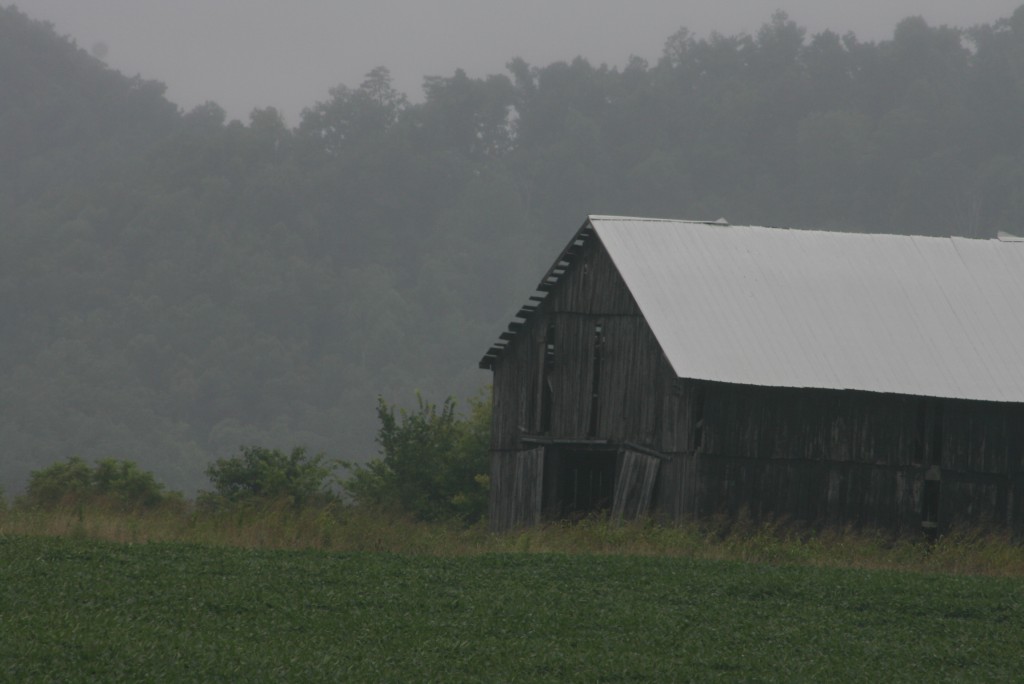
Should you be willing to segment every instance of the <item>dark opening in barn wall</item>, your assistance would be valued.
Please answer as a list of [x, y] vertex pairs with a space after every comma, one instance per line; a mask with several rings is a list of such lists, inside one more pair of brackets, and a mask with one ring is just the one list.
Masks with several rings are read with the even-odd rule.
[[552, 420], [552, 410], [554, 399], [553, 381], [551, 376], [555, 365], [555, 324], [551, 321], [546, 328], [545, 340], [542, 353], [540, 397], [539, 430], [542, 435], [550, 432]]
[[661, 458], [624, 446], [613, 445], [601, 440], [548, 442], [543, 444], [530, 440], [535, 446], [495, 460], [491, 484], [496, 487], [492, 517], [504, 529], [530, 525], [546, 520], [579, 520], [595, 514], [608, 516], [616, 520], [632, 520], [650, 513]]
[[614, 495], [618, 455], [616, 449], [573, 446], [548, 446], [545, 455], [544, 480], [544, 517], [550, 520], [581, 519], [591, 514], [611, 509]]
[[660, 458], [624, 447], [575, 445], [548, 446], [545, 456], [544, 479], [544, 517], [550, 520], [575, 520], [594, 514], [607, 513], [615, 520], [634, 520], [650, 513]]
[[602, 350], [604, 342], [603, 329], [603, 323], [599, 321], [594, 328], [591, 376], [591, 399], [589, 425], [587, 433], [589, 437], [595, 437], [598, 432], [598, 419], [600, 404], [600, 383]]

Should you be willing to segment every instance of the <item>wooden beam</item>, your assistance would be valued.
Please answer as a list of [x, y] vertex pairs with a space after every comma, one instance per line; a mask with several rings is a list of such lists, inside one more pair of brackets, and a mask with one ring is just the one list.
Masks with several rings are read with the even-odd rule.
[[622, 443], [622, 446], [626, 449], [664, 460], [669, 460], [669, 458], [662, 453], [648, 447], [641, 446], [632, 442], [627, 441]]
[[519, 440], [524, 443], [534, 444], [589, 447], [604, 446], [609, 446], [613, 443], [606, 439], [587, 439], [555, 438], [542, 436], [528, 435], [522, 435]]

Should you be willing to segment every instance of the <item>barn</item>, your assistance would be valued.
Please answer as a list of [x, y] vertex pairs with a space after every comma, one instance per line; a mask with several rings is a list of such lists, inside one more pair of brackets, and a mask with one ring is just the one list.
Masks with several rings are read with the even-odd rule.
[[945, 530], [962, 522], [1024, 530], [1024, 240], [1003, 234], [996, 239], [948, 238], [785, 229], [706, 222], [591, 216], [583, 223], [479, 366], [493, 371], [490, 522], [496, 531], [606, 511], [619, 520], [648, 515], [671, 521], [744, 511], [755, 519], [785, 519], [817, 525], [867, 526], [901, 532]]

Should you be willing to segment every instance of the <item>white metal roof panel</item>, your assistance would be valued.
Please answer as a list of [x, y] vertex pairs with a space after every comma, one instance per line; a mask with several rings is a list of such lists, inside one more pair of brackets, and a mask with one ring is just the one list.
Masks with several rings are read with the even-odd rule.
[[678, 376], [755, 385], [844, 389], [980, 400], [1024, 402], [1024, 242], [829, 232], [597, 216], [589, 220], [622, 276]]

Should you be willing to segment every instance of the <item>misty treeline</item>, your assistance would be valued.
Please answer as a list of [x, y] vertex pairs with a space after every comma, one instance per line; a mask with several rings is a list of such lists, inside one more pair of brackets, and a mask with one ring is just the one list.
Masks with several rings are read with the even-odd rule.
[[247, 444], [307, 449], [358, 463], [374, 456], [375, 397], [408, 403], [420, 389], [426, 397], [472, 396], [488, 379], [476, 363], [587, 213], [625, 214], [834, 229], [990, 237], [998, 230], [1021, 233], [1024, 222], [1024, 7], [1005, 20], [964, 30], [904, 19], [887, 42], [872, 43], [828, 32], [810, 35], [786, 15], [776, 14], [754, 35], [697, 37], [682, 29], [667, 38], [661, 58], [653, 65], [637, 58], [617, 69], [578, 60], [535, 66], [513, 58], [506, 73], [472, 79], [462, 72], [425, 79], [422, 103], [394, 90], [386, 68], [374, 69], [359, 86], [339, 86], [308, 107], [293, 128], [272, 108], [254, 110], [247, 122], [230, 121], [214, 102], [183, 112], [166, 100], [160, 83], [123, 76], [15, 9], [0, 9], [0, 474], [0, 486], [16, 493], [34, 468], [69, 457], [130, 459], [177, 490], [201, 487], [204, 465]]
[[[408, 412], [379, 399], [377, 410], [379, 425], [376, 438], [381, 454], [364, 464], [347, 463], [321, 453], [311, 454], [302, 446], [287, 451], [253, 445], [240, 447], [235, 455], [214, 460], [204, 470], [208, 483], [191, 501], [166, 486], [132, 460], [103, 458], [90, 465], [84, 458], [71, 457], [30, 472], [25, 492], [12, 500], [15, 510], [51, 512], [83, 511], [123, 514], [166, 512], [177, 514], [273, 511], [297, 513], [319, 510], [338, 518], [354, 506], [372, 512], [404, 516], [418, 521], [472, 524], [486, 517], [489, 491], [489, 464], [490, 404], [476, 399], [465, 417], [456, 414], [454, 400], [448, 399], [439, 406], [417, 395], [417, 408]], [[7, 509], [7, 499], [0, 495], [0, 514]]]

